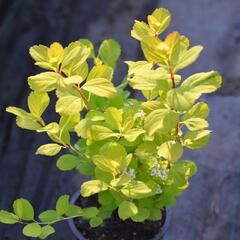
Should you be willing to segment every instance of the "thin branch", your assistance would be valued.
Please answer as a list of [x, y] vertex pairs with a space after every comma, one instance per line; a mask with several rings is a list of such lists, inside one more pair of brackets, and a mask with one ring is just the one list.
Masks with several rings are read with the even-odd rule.
[[176, 86], [174, 77], [174, 73], [172, 67], [170, 66], [169, 68], [170, 76], [172, 83], [172, 87], [175, 88]]
[[76, 85], [74, 85], [73, 88], [78, 91], [79, 94], [82, 99], [87, 110], [89, 109], [89, 104], [88, 100], [80, 88]]

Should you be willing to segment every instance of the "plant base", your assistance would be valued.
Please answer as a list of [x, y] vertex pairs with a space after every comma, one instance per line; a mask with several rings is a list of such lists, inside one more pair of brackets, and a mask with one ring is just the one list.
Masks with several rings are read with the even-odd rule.
[[[70, 226], [75, 236], [80, 240], [142, 240], [162, 240], [167, 228], [169, 220], [168, 211], [164, 208], [162, 211], [162, 219], [159, 221], [146, 221], [143, 223], [137, 223], [130, 220], [122, 221], [118, 216], [117, 212], [114, 212], [111, 218], [105, 220], [102, 226], [95, 228], [90, 228], [88, 221], [79, 218], [69, 221]], [[78, 192], [72, 199], [72, 203], [76, 204], [83, 207], [97, 206], [96, 199], [92, 198], [81, 198]]]

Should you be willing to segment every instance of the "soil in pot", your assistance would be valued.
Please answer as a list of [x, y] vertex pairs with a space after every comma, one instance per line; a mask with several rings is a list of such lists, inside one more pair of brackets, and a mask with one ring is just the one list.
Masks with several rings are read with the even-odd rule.
[[[88, 221], [82, 220], [84, 219], [78, 218], [74, 219], [74, 223], [79, 231], [86, 239], [91, 240], [152, 240], [155, 236], [159, 234], [165, 222], [166, 218], [166, 210], [165, 207], [162, 211], [163, 218], [159, 221], [146, 221], [143, 223], [137, 223], [130, 220], [123, 221], [119, 219], [117, 211], [113, 213], [112, 217], [104, 221], [104, 222], [100, 227], [96, 228], [90, 228]], [[82, 207], [99, 206], [95, 198], [91, 197], [92, 198], [78, 198], [76, 204]]]

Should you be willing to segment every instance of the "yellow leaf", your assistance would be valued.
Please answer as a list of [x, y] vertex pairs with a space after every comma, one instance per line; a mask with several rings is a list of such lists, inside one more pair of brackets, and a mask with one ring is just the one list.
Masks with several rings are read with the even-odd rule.
[[161, 34], [168, 26], [171, 20], [171, 16], [170, 12], [166, 9], [162, 8], [159, 8], [155, 10], [154, 11], [151, 16], [150, 14], [148, 17], [148, 23], [151, 29], [151, 30], [155, 32], [155, 34]]
[[156, 63], [160, 63], [166, 65], [168, 62], [167, 54], [168, 52], [168, 46], [163, 42], [159, 39], [154, 37], [145, 37], [141, 42], [141, 47], [143, 51], [145, 58], [150, 62], [154, 64]]
[[154, 33], [145, 22], [135, 20], [135, 22], [133, 28], [131, 32], [131, 36], [136, 39], [140, 41], [142, 41], [143, 38], [148, 37], [154, 37]]
[[44, 92], [31, 92], [31, 93], [28, 98], [28, 106], [30, 111], [36, 118], [40, 118], [43, 113], [49, 104], [50, 99], [49, 98], [48, 94]]
[[88, 81], [82, 86], [82, 90], [83, 89], [93, 94], [98, 96], [103, 97], [109, 98], [114, 96], [116, 92], [116, 90], [113, 85], [110, 81], [104, 78], [96, 78], [89, 81]]
[[58, 64], [63, 60], [64, 50], [61, 44], [57, 42], [55, 42], [49, 46], [51, 47], [49, 48], [48, 49], [48, 53], [49, 61], [52, 63], [58, 63]]

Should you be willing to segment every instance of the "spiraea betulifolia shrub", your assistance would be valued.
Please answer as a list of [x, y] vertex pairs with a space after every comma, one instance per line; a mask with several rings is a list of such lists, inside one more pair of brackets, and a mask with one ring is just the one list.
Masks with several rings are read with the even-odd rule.
[[[136, 222], [142, 222], [146, 220], [155, 221], [161, 219], [161, 209], [165, 206], [171, 206], [175, 204], [175, 200], [189, 185], [189, 178], [196, 173], [197, 168], [194, 162], [182, 159], [184, 148], [197, 149], [204, 147], [207, 143], [211, 133], [208, 129], [207, 120], [209, 109], [207, 104], [198, 100], [202, 94], [215, 92], [221, 86], [221, 77], [217, 72], [213, 71], [194, 74], [186, 79], [182, 79], [179, 71], [187, 67], [197, 60], [203, 46], [190, 47], [189, 39], [177, 32], [172, 32], [163, 40], [159, 36], [169, 25], [171, 16], [168, 10], [160, 8], [148, 16], [147, 23], [140, 21], [135, 21], [131, 34], [133, 38], [137, 39], [140, 43], [145, 59], [138, 61], [127, 61], [128, 69], [128, 74], [119, 86], [114, 87], [112, 80], [115, 67], [120, 54], [120, 46], [115, 40], [103, 40], [97, 54], [90, 40], [84, 39], [71, 43], [64, 49], [61, 44], [55, 42], [49, 47], [42, 45], [36, 45], [30, 48], [30, 54], [38, 67], [44, 69], [42, 73], [28, 77], [28, 83], [32, 91], [28, 98], [28, 111], [15, 107], [8, 107], [6, 111], [16, 115], [16, 122], [19, 127], [48, 135], [49, 139], [48, 143], [41, 146], [36, 150], [36, 154], [54, 156], [61, 152], [63, 153], [56, 162], [57, 168], [63, 171], [76, 170], [82, 174], [89, 176], [90, 180], [83, 183], [80, 188], [82, 197], [87, 197], [96, 194], [100, 207], [83, 208], [70, 204], [68, 195], [61, 196], [56, 203], [56, 209], [43, 212], [36, 218], [32, 205], [26, 199], [18, 199], [13, 204], [13, 211], [9, 212], [4, 210], [0, 211], [0, 222], [7, 224], [23, 223], [23, 235], [44, 239], [55, 231], [52, 225], [57, 222], [71, 218], [80, 217], [88, 219], [91, 227], [97, 227], [116, 210], [121, 220], [130, 219]], [[44, 113], [50, 101], [48, 93], [55, 91], [57, 98], [55, 110], [59, 117], [59, 122], [45, 122]], [[129, 92], [124, 89], [129, 84], [133, 89], [141, 92], [144, 100], [133, 99], [129, 97]], [[71, 135], [75, 134], [80, 138], [74, 144]]]

